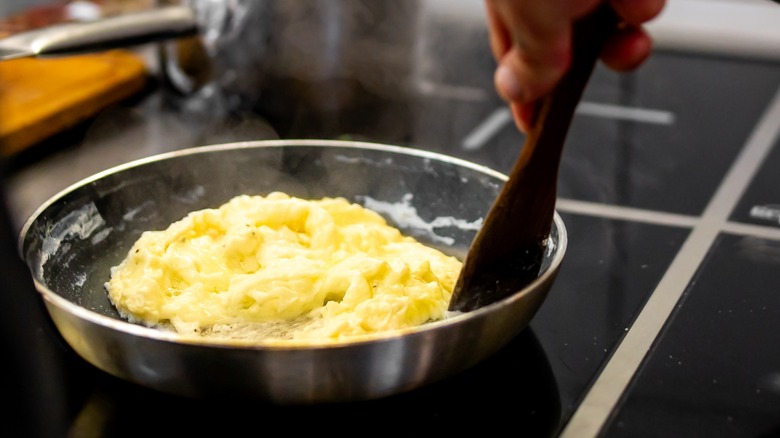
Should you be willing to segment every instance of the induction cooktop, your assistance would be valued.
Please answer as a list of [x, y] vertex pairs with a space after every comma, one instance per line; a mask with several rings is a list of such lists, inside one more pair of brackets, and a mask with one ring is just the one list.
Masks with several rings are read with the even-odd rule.
[[[2, 299], [4, 344], [7, 348], [3, 380], [14, 393], [3, 427], [26, 436], [119, 436], [149, 434], [263, 433], [272, 426], [290, 432], [347, 434], [436, 432], [443, 435], [473, 425], [486, 432], [509, 431], [525, 436], [600, 437], [672, 436], [757, 437], [780, 435], [780, 167], [780, 62], [776, 59], [662, 47], [636, 72], [619, 74], [598, 66], [576, 112], [562, 157], [557, 208], [569, 232], [568, 252], [553, 289], [529, 328], [493, 357], [458, 376], [413, 392], [365, 403], [288, 407], [233, 400], [192, 400], [161, 394], [112, 378], [81, 360], [59, 339], [5, 241], [3, 277], [9, 279]], [[187, 105], [172, 105], [163, 87], [105, 112], [92, 121], [47, 142], [47, 154], [9, 168], [7, 228], [10, 236], [33, 209], [61, 188], [105, 168], [138, 157], [201, 144], [277, 137], [359, 139], [427, 149], [471, 160], [508, 174], [525, 139], [513, 126], [508, 111], [492, 90], [492, 62], [483, 28], [469, 29], [438, 29], [431, 37], [434, 60], [418, 77], [413, 98], [390, 99], [356, 111], [323, 116], [292, 107], [283, 121], [248, 112], [219, 119], [198, 118]]]

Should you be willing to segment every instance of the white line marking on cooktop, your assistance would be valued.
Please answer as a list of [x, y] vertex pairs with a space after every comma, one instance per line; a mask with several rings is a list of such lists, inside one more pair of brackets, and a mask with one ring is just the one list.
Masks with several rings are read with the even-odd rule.
[[418, 90], [425, 95], [449, 99], [472, 102], [486, 101], [490, 95], [487, 90], [481, 88], [446, 84], [433, 82], [433, 81], [422, 80], [417, 82], [416, 86]]
[[511, 110], [502, 107], [495, 110], [469, 133], [463, 140], [461, 145], [463, 149], [471, 151], [480, 149], [492, 138], [512, 120]]
[[667, 111], [630, 107], [611, 104], [588, 102], [583, 101], [578, 106], [576, 110], [578, 114], [623, 120], [628, 120], [645, 123], [654, 124], [670, 125], [674, 123], [675, 117], [674, 113]]
[[780, 240], [780, 228], [778, 228], [760, 225], [745, 224], [741, 223], [729, 222], [725, 226], [723, 231], [731, 234], [755, 237], [776, 240]]
[[[565, 198], [558, 198], [556, 202], [556, 210], [561, 213], [568, 213], [651, 224], [684, 228], [693, 228], [699, 222], [699, 218], [694, 216], [654, 211], [621, 206], [602, 204]], [[738, 235], [749, 236], [780, 241], [780, 230], [777, 226], [731, 222], [725, 222], [723, 226], [722, 232]]]
[[556, 202], [556, 208], [559, 212], [574, 213], [616, 219], [630, 220], [636, 222], [641, 222], [655, 224], [690, 228], [694, 226], [698, 220], [698, 217], [653, 211], [634, 208], [594, 203], [562, 198], [558, 198]]
[[[575, 112], [578, 114], [620, 120], [629, 120], [642, 123], [670, 125], [675, 121], [674, 113], [667, 111], [630, 107], [611, 104], [588, 102], [583, 101], [578, 104]], [[480, 149], [486, 144], [502, 129], [512, 122], [511, 111], [506, 107], [500, 107], [495, 110], [479, 124], [463, 139], [461, 146], [464, 150], [471, 151]]]
[[780, 134], [780, 90], [778, 90], [744, 147], [682, 247], [674, 259], [641, 312], [577, 409], [561, 434], [561, 438], [598, 436], [656, 338], [671, 314], [690, 281], [719, 233], [730, 228], [726, 220]]

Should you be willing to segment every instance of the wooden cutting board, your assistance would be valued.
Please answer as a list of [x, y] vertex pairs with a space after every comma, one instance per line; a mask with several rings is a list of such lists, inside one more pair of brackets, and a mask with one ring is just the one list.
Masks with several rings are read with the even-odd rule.
[[145, 64], [139, 55], [125, 50], [113, 50], [108, 52], [52, 58], [28, 58], [0, 62], [0, 155], [9, 156], [73, 126], [87, 119], [108, 106], [136, 94], [144, 88], [148, 79], [148, 72]]

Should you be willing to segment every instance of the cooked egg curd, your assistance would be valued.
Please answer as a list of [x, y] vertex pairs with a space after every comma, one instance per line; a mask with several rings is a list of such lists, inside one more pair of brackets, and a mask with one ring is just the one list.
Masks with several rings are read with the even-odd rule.
[[460, 261], [401, 233], [375, 212], [341, 198], [306, 200], [276, 192], [265, 196], [237, 196], [218, 208], [195, 211], [161, 231], [144, 231], [121, 264], [111, 269], [111, 279], [105, 284], [111, 301], [126, 319], [149, 326], [173, 328], [178, 333], [237, 339], [279, 339], [334, 340], [415, 326], [444, 318], [452, 291], [462, 265]]

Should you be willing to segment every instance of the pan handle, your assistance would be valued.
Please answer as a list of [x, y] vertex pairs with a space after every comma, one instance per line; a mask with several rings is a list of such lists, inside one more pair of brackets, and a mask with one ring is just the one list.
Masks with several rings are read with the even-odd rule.
[[170, 6], [139, 12], [130, 13], [88, 22], [63, 23], [39, 29], [17, 33], [0, 40], [0, 61], [24, 57], [73, 54], [119, 48], [191, 35], [199, 32], [195, 14], [191, 8], [182, 6]]

